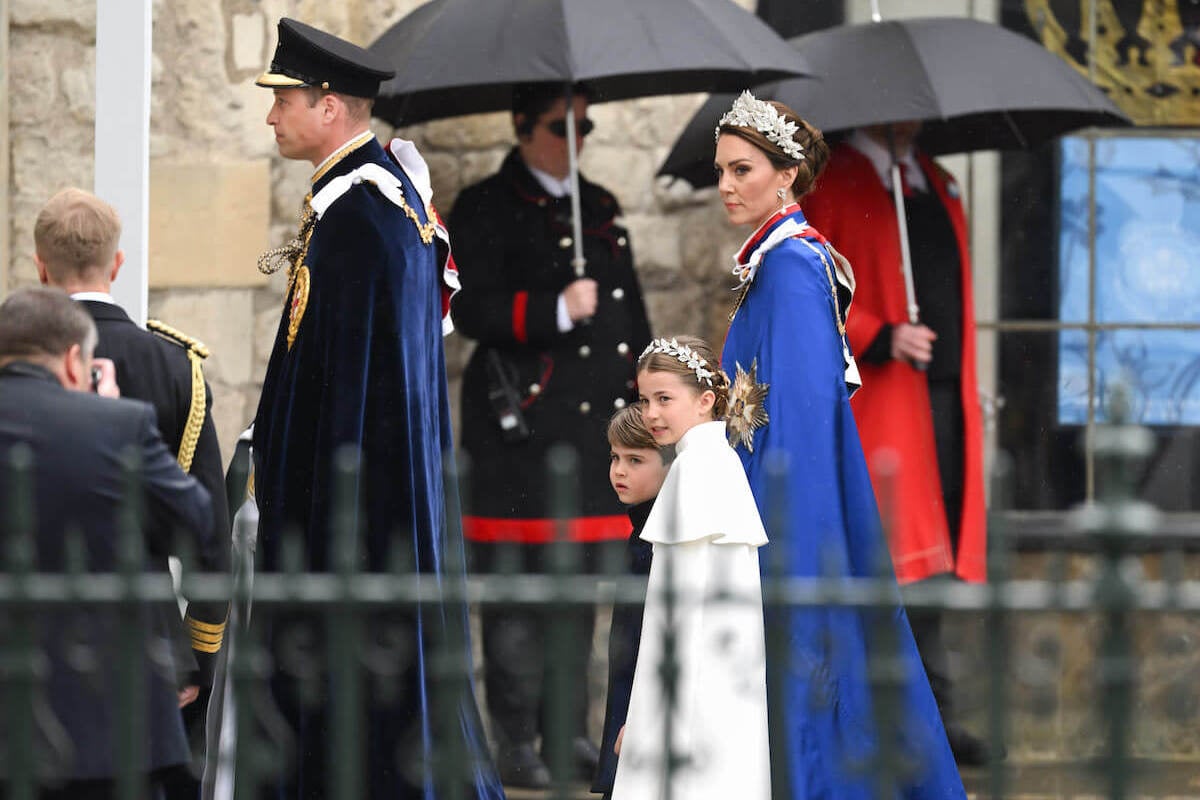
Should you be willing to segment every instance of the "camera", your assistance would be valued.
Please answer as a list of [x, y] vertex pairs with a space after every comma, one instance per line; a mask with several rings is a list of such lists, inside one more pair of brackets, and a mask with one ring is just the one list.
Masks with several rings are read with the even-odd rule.
[[489, 350], [486, 356], [488, 400], [500, 428], [502, 437], [506, 442], [515, 443], [524, 441], [530, 437], [530, 431], [523, 412], [519, 395], [515, 388], [508, 366], [495, 350]]
[[92, 365], [90, 370], [91, 388], [91, 393], [98, 393], [101, 380], [103, 376], [103, 371], [101, 367], [96, 365]]

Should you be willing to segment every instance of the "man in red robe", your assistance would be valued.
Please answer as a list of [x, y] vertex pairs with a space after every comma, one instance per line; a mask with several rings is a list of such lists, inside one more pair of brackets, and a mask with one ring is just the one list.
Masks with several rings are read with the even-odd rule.
[[[834, 150], [814, 192], [802, 200], [805, 216], [849, 259], [858, 285], [846, 328], [864, 383], [851, 401], [877, 496], [889, 530], [889, 543], [898, 580], [903, 584], [948, 575], [973, 583], [986, 580], [986, 546], [982, 424], [976, 384], [975, 335], [968, 240], [959, 188], [951, 176], [914, 146], [920, 122], [904, 122], [888, 126], [858, 129]], [[939, 611], [911, 611], [908, 616], [957, 759], [963, 764], [981, 764], [989, 758], [985, 745], [953, 722], [950, 679]], [[900, 234], [891, 188], [892, 147], [901, 170], [919, 321], [910, 322], [902, 265]]]

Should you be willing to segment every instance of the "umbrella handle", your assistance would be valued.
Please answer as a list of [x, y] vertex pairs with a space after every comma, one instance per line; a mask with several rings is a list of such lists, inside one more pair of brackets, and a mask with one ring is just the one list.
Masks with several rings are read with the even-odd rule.
[[[891, 166], [892, 192], [896, 213], [901, 252], [901, 269], [904, 281], [909, 324], [916, 325], [920, 323], [919, 308], [915, 294], [915, 286], [913, 277], [910, 245], [907, 228], [907, 221], [900, 164], [895, 158], [893, 146], [893, 158]], [[929, 367], [927, 362], [911, 361], [912, 368], [923, 372]]]
[[582, 218], [579, 191], [579, 173], [575, 120], [573, 108], [573, 90], [569, 81], [565, 86], [565, 117], [568, 152], [570, 193], [572, 217], [574, 254], [572, 262], [577, 279], [585, 276], [586, 261], [583, 254], [582, 241]]
[[[572, 261], [572, 265], [577, 278], [583, 278], [586, 274], [586, 260], [583, 254], [581, 207], [579, 188], [579, 175], [575, 120], [573, 106], [573, 91], [569, 81], [565, 86], [565, 118], [568, 149], [570, 194], [572, 217], [574, 255]], [[584, 325], [590, 324], [591, 317], [579, 320], [577, 324]]]

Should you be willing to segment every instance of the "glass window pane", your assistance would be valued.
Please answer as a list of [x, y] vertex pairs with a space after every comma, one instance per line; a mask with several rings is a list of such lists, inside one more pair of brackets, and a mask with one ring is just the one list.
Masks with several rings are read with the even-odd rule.
[[[995, 447], [1008, 453], [1013, 460], [1013, 508], [1024, 510], [1063, 510], [1083, 500], [1086, 494], [1086, 472], [1084, 448], [1086, 412], [1081, 414], [1079, 424], [1059, 417], [1060, 397], [1066, 384], [1086, 399], [1086, 374], [1067, 377], [1061, 367], [1062, 340], [1083, 337], [1082, 332], [999, 332], [998, 394], [1002, 402], [992, 421]], [[1200, 511], [1200, 427], [1181, 425], [1154, 425], [1151, 429], [1157, 446], [1139, 479], [1138, 496], [1166, 511]], [[1099, 338], [1098, 353], [1122, 347], [1122, 338], [1110, 334]], [[1157, 335], [1177, 335], [1176, 331], [1139, 332], [1149, 337]], [[1105, 398], [1106, 385], [1097, 383], [1098, 397]], [[1163, 348], [1151, 338], [1146, 346], [1157, 351]], [[1139, 412], [1135, 393], [1135, 413]]]
[[[1058, 252], [1060, 283], [1059, 318], [1065, 322], [1134, 323], [1200, 323], [1200, 219], [1200, 141], [1188, 137], [1132, 135], [1098, 139], [1095, 143], [1096, 240], [1094, 289], [1090, 284], [1089, 207], [1089, 144], [1083, 137], [1066, 137], [1061, 141]], [[1192, 328], [1174, 331], [1121, 329], [1096, 332], [1095, 383], [1103, 391], [1120, 381], [1132, 392], [1135, 420], [1147, 424], [1200, 424], [1200, 333]], [[1085, 423], [1087, 411], [1087, 333], [1079, 330], [1062, 333], [1059, 357], [1059, 416], [1063, 423]], [[1099, 421], [1107, 420], [1106, 409], [1099, 403], [1096, 409]]]

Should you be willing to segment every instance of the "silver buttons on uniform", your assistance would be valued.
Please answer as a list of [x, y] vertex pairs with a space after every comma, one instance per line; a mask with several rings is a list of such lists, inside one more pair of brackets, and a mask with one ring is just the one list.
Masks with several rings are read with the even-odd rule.
[[585, 401], [580, 403], [579, 408], [579, 412], [582, 414], [587, 414], [591, 411], [591, 406], [589, 402]]
[[578, 351], [578, 355], [582, 358], [588, 358], [591, 353], [591, 347], [585, 344], [579, 347]]
[[619, 410], [625, 408], [626, 402], [624, 398], [619, 397], [614, 400], [613, 405], [615, 409]]
[[620, 300], [624, 298], [625, 293], [622, 287], [618, 287], [613, 289], [611, 294], [612, 298], [616, 300]]
[[617, 239], [617, 244], [621, 247], [625, 247], [627, 243], [627, 240], [625, 236], [619, 236]]
[[629, 345], [625, 342], [620, 342], [616, 348], [618, 353], [623, 356], [629, 353]]
[[528, 388], [528, 394], [532, 396], [536, 396], [541, 393], [542, 388], [539, 383], [532, 383]]
[[563, 236], [559, 241], [559, 247], [562, 249], [566, 249], [571, 247], [573, 243], [572, 237], [567, 236]]

